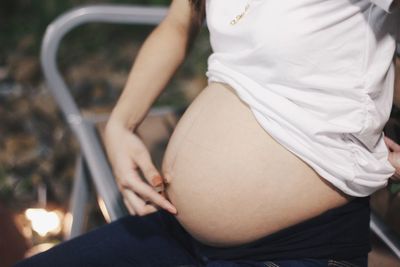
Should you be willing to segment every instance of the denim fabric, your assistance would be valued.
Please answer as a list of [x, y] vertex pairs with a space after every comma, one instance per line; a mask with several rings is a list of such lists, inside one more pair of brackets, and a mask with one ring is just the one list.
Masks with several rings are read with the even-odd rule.
[[321, 266], [344, 267], [368, 267], [368, 256], [367, 256], [349, 260], [345, 260], [323, 259], [314, 259], [308, 258], [296, 260], [280, 260], [268, 261], [264, 262], [266, 267], [309, 267], [313, 266], [317, 267]]
[[44, 252], [17, 263], [15, 267], [101, 267], [108, 267], [112, 266], [121, 267], [217, 267], [242, 267], [246, 266], [263, 267], [271, 266], [276, 267], [329, 266], [351, 267], [358, 266], [367, 266], [365, 258], [355, 262], [345, 261], [336, 261], [332, 259], [310, 259], [269, 261], [235, 260], [230, 261], [222, 260], [211, 260], [199, 253], [193, 243], [193, 238], [187, 233], [174, 216], [163, 210], [160, 210], [145, 216], [127, 216], [105, 225], [80, 236], [64, 242]]

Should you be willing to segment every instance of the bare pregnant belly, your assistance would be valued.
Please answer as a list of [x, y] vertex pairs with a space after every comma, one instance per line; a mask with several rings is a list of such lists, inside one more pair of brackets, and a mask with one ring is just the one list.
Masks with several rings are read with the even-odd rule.
[[194, 238], [208, 245], [223, 247], [247, 243], [320, 214], [327, 210], [347, 203], [352, 198], [342, 193], [321, 177], [307, 164], [273, 139], [257, 122], [247, 104], [240, 100], [228, 84], [212, 82], [194, 99], [179, 121], [167, 146], [162, 164], [162, 173], [172, 181], [166, 190], [168, 197], [178, 211], [176, 218], [180, 223]]

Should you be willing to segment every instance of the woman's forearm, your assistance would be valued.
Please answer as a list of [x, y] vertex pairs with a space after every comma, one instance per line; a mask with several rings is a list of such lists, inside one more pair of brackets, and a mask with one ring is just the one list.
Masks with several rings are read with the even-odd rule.
[[148, 112], [153, 103], [161, 93], [171, 78], [183, 61], [186, 55], [187, 33], [171, 23], [163, 21], [153, 30], [144, 42], [140, 49], [129, 75], [123, 90], [111, 114], [110, 119], [119, 123], [132, 130], [136, 129]]

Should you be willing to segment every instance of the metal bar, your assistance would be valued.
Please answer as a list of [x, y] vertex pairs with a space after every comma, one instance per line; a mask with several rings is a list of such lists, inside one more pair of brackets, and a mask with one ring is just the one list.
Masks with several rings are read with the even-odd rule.
[[370, 225], [370, 229], [383, 241], [396, 256], [400, 259], [400, 240], [397, 234], [385, 224], [385, 222], [378, 216], [376, 214], [373, 210], [371, 210]]
[[65, 239], [70, 239], [79, 235], [83, 233], [84, 229], [84, 225], [86, 220], [85, 213], [86, 215], [86, 209], [90, 194], [90, 189], [89, 187], [87, 174], [85, 168], [83, 155], [79, 155], [76, 163], [75, 170], [75, 174], [72, 193], [70, 205], [70, 214], [71, 218], [69, 218], [70, 228], [68, 233], [66, 234]]

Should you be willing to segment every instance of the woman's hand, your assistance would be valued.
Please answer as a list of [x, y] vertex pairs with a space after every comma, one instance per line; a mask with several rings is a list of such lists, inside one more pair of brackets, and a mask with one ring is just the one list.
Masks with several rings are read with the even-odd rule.
[[396, 181], [400, 181], [400, 145], [398, 144], [394, 141], [386, 136], [384, 136], [384, 139], [385, 143], [389, 150], [389, 154], [388, 159], [389, 161], [396, 170], [393, 176], [391, 177], [390, 178]]
[[[165, 198], [164, 189], [164, 183], [163, 179], [153, 163], [149, 152], [140, 138], [130, 130], [119, 123], [114, 121], [110, 118], [105, 128], [104, 141], [106, 150], [120, 191], [121, 191], [123, 198], [125, 204], [132, 215], [136, 214], [142, 216], [157, 211], [157, 207], [152, 204], [154, 204], [167, 210], [174, 214], [176, 213], [176, 208]], [[141, 178], [138, 172], [139, 167], [148, 183]]]

